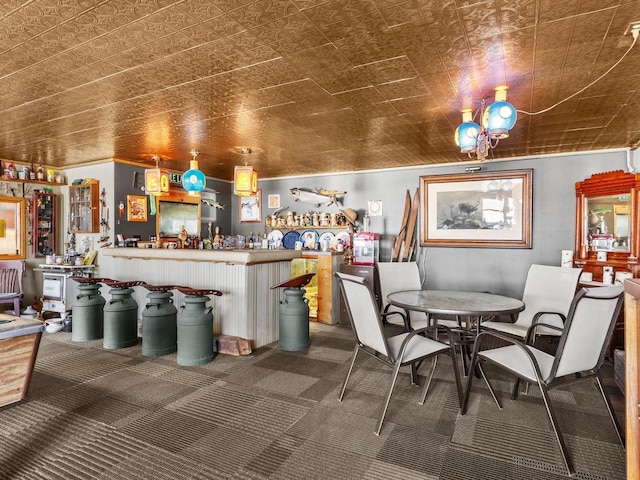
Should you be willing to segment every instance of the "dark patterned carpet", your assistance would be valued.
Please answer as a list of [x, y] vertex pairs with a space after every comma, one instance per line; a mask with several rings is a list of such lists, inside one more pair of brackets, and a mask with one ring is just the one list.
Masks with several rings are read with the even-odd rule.
[[[341, 479], [396, 479], [408, 480], [499, 479], [544, 480], [567, 478], [541, 400], [534, 390], [514, 402], [508, 399], [509, 383], [488, 367], [486, 371], [500, 391], [505, 409], [498, 411], [482, 381], [475, 381], [468, 414], [460, 417], [449, 360], [441, 359], [425, 405], [417, 405], [422, 389], [410, 386], [408, 369], [400, 376], [380, 437], [373, 434], [391, 372], [373, 359], [360, 358], [343, 402], [337, 401], [338, 389], [346, 373], [354, 344], [350, 328], [312, 324], [310, 349], [303, 352], [283, 352], [274, 344], [245, 357], [218, 355], [212, 363], [199, 367], [179, 367], [174, 355], [152, 360], [141, 356], [141, 345], [114, 351], [103, 350], [101, 342], [72, 343], [70, 333], [44, 334], [29, 394], [25, 401], [0, 408], [0, 479], [256, 479]], [[574, 479], [624, 479], [625, 457], [601, 399], [591, 381], [551, 392], [577, 473]], [[613, 379], [607, 384], [617, 408], [624, 408]]]

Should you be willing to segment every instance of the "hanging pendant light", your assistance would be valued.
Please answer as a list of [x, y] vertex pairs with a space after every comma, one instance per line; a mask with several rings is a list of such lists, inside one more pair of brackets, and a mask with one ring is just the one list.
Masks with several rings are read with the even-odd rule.
[[495, 90], [495, 102], [486, 107], [484, 98], [477, 112], [482, 124], [474, 122], [472, 109], [462, 109], [463, 122], [456, 130], [454, 137], [456, 145], [460, 147], [461, 153], [467, 153], [469, 157], [482, 161], [486, 159], [490, 151], [497, 146], [500, 139], [507, 138], [510, 130], [515, 124], [517, 116], [515, 107], [506, 100], [507, 86], [497, 86]]
[[159, 168], [159, 162], [160, 158], [156, 155], [153, 155], [151, 159], [155, 161], [155, 169], [145, 169], [145, 193], [149, 195], [163, 196], [169, 194], [169, 173]]
[[508, 87], [503, 85], [495, 88], [495, 102], [490, 105], [483, 113], [482, 123], [490, 138], [495, 139], [500, 139], [507, 138], [511, 129], [515, 124], [517, 117], [517, 113], [515, 107], [506, 100]]
[[457, 127], [455, 134], [455, 142], [458, 147], [460, 147], [462, 153], [468, 153], [472, 152], [476, 149], [478, 136], [481, 130], [480, 125], [473, 121], [472, 116], [472, 109], [462, 109], [463, 123]]
[[[234, 169], [234, 194], [238, 196], [256, 196], [258, 189], [258, 175], [256, 170], [252, 166], [248, 166], [245, 160], [245, 166], [236, 166]], [[251, 149], [244, 147], [241, 152], [246, 155], [251, 153]]]
[[199, 153], [197, 150], [191, 150], [192, 159], [190, 162], [190, 169], [183, 173], [182, 180], [183, 187], [188, 193], [188, 195], [196, 196], [200, 195], [200, 192], [204, 190], [206, 183], [206, 179], [204, 173], [198, 169], [198, 164], [197, 157]]

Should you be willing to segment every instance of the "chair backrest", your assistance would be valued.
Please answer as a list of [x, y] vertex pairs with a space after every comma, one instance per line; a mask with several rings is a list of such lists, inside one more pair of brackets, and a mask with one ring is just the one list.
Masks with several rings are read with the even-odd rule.
[[387, 296], [391, 293], [403, 290], [420, 290], [422, 286], [418, 267], [416, 262], [378, 262], [377, 267], [382, 305], [383, 310], [390, 311], [403, 311], [403, 310], [393, 306], [388, 307]]
[[608, 287], [583, 288], [576, 294], [571, 306], [559, 343], [551, 374], [553, 378], [591, 370], [596, 371], [603, 363], [606, 349], [611, 339], [617, 318], [622, 307], [624, 290], [623, 286], [612, 286]]
[[[522, 299], [525, 304], [525, 308], [518, 316], [516, 323], [527, 327], [531, 324], [536, 313], [543, 311], [551, 311], [561, 313], [566, 316], [568, 313], [577, 289], [577, 286], [582, 269], [532, 264], [529, 270], [525, 285]], [[544, 315], [539, 318], [538, 322], [551, 324], [562, 327], [562, 320], [556, 315]]]
[[383, 326], [379, 311], [373, 294], [365, 282], [364, 278], [350, 275], [338, 272], [333, 273], [338, 280], [343, 297], [351, 322], [352, 327], [357, 340], [361, 344], [370, 348], [389, 358], [389, 350], [387, 340], [383, 330]]
[[23, 277], [24, 263], [19, 260], [14, 260], [12, 261], [0, 261], [0, 293], [16, 293], [23, 294]]

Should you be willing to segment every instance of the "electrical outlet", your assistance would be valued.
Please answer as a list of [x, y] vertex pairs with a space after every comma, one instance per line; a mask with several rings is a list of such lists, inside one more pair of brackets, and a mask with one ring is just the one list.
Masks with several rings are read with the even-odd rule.
[[624, 33], [624, 35], [628, 35], [633, 33], [632, 32], [635, 30], [639, 30], [640, 32], [640, 21], [634, 21], [636, 22], [631, 22], [627, 27]]

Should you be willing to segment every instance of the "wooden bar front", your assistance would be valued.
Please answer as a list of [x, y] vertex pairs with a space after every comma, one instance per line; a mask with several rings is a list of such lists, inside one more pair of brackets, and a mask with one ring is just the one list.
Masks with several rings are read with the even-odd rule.
[[2, 406], [19, 401], [25, 398], [27, 394], [36, 358], [42, 333], [44, 327], [43, 323], [37, 320], [21, 318], [0, 314], [0, 321], [9, 321], [0, 325], [0, 406]]
[[625, 280], [625, 369], [626, 387], [625, 392], [626, 414], [626, 441], [627, 463], [627, 479], [636, 480], [640, 479], [640, 382], [640, 304], [640, 279]]

